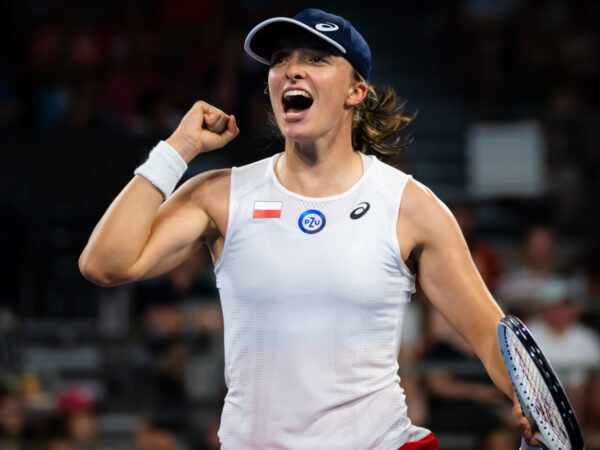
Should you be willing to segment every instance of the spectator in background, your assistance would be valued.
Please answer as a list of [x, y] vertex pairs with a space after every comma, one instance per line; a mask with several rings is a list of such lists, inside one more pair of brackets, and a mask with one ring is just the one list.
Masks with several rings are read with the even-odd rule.
[[580, 305], [571, 295], [569, 291], [569, 283], [565, 280], [555, 278], [544, 281], [540, 288], [537, 314], [527, 325], [549, 361], [557, 373], [565, 389], [578, 417], [582, 417], [586, 407], [586, 401], [585, 388], [589, 378], [590, 370], [600, 367], [600, 338], [594, 330], [580, 323], [579, 319], [581, 311]]
[[11, 392], [0, 386], [0, 449], [5, 450], [19, 450], [23, 449], [26, 431], [26, 418], [22, 398], [15, 393]]
[[184, 448], [178, 442], [174, 434], [170, 431], [148, 420], [142, 420], [136, 429], [134, 438], [136, 450], [181, 450]]
[[68, 445], [75, 450], [100, 450], [97, 429], [97, 422], [94, 410], [96, 402], [92, 393], [88, 390], [82, 387], [71, 387], [66, 389], [59, 395], [58, 404], [58, 413], [63, 420], [64, 429], [64, 433], [67, 438]]
[[507, 313], [514, 313], [518, 315], [527, 316], [530, 312], [531, 305], [541, 291], [542, 284], [549, 278], [553, 276], [552, 272], [555, 253], [555, 236], [552, 229], [544, 225], [535, 225], [527, 230], [522, 246], [522, 266], [510, 272], [503, 278], [499, 280], [497, 291], [497, 298]]

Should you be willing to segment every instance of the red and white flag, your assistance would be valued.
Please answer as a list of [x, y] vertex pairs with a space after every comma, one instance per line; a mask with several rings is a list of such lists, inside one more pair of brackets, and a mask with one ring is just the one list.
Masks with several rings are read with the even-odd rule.
[[254, 204], [253, 218], [280, 218], [281, 216], [282, 202], [276, 201], [255, 201]]

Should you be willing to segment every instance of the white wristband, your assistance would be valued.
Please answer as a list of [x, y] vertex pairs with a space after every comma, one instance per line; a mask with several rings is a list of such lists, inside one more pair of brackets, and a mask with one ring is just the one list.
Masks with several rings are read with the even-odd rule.
[[165, 200], [169, 197], [188, 167], [186, 163], [172, 146], [161, 140], [151, 151], [147, 160], [135, 170], [134, 174], [139, 175], [145, 178], [163, 193]]

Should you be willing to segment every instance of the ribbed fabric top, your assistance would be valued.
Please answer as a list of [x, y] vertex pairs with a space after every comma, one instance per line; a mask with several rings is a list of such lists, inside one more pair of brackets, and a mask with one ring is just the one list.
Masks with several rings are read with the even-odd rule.
[[277, 155], [232, 171], [229, 219], [224, 250], [215, 268], [225, 322], [225, 375], [228, 388], [219, 434], [223, 449], [311, 449], [396, 449], [410, 438], [425, 436], [429, 431], [412, 426], [406, 414], [405, 398], [399, 384], [397, 357], [405, 308], [414, 290], [414, 279], [402, 262], [396, 232], [396, 226], [403, 190], [410, 177], [370, 156], [362, 155], [364, 174], [352, 188], [340, 195], [324, 198], [308, 198], [289, 191], [279, 183], [273, 170]]

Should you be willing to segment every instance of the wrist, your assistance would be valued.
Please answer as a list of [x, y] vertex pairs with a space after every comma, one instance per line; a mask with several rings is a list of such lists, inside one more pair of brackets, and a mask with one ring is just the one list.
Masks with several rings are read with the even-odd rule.
[[168, 139], [164, 140], [168, 144], [176, 151], [188, 165], [194, 157], [201, 153], [194, 145], [191, 139], [184, 133], [175, 131]]
[[139, 175], [145, 178], [161, 192], [166, 200], [171, 194], [179, 181], [187, 169], [187, 164], [181, 156], [171, 145], [164, 141], [160, 141], [150, 153], [148, 159], [140, 166], [135, 170], [134, 174]]

